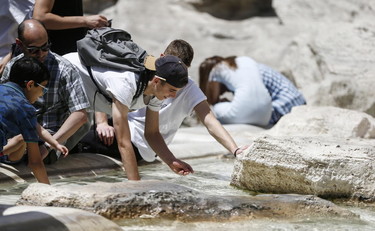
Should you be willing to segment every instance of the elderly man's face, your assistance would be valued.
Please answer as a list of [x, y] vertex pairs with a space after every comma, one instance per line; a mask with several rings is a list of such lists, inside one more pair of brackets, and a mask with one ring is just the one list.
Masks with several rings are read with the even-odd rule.
[[25, 51], [24, 51], [27, 56], [29, 56], [34, 57], [38, 59], [42, 62], [43, 62], [48, 53], [50, 46], [50, 44], [47, 40], [47, 42], [40, 46], [39, 45], [35, 45], [31, 44], [32, 45], [26, 45], [25, 47]]

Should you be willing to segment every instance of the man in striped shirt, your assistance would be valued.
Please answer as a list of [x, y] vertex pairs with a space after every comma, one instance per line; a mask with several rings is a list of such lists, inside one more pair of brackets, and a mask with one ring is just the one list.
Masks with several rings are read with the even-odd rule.
[[[42, 126], [49, 131], [58, 142], [64, 144], [69, 149], [73, 148], [80, 139], [86, 134], [90, 127], [87, 121], [87, 114], [86, 109], [90, 107], [89, 101], [83, 87], [83, 83], [78, 71], [69, 61], [49, 50], [50, 46], [47, 32], [43, 24], [33, 19], [22, 22], [19, 26], [18, 31], [18, 37], [16, 40], [16, 45], [23, 53], [13, 58], [7, 65], [0, 82], [6, 82], [9, 78], [9, 72], [10, 68], [14, 62], [24, 56], [29, 56], [37, 58], [46, 65], [50, 73], [51, 77], [47, 85], [48, 91], [39, 102], [35, 105], [39, 114], [37, 119]], [[53, 149], [50, 153], [48, 145], [41, 145], [41, 152], [43, 157], [48, 156], [46, 163], [52, 163], [60, 156], [55, 154]]]

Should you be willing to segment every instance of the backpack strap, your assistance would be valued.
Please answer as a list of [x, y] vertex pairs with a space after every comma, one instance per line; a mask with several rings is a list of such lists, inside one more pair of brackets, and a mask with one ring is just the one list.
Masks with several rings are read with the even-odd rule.
[[90, 66], [86, 66], [86, 67], [91, 78], [91, 79], [95, 85], [97, 89], [97, 92], [104, 96], [108, 102], [112, 103], [113, 101], [111, 97], [110, 97], [101, 90], [98, 85], [93, 76], [92, 71]]

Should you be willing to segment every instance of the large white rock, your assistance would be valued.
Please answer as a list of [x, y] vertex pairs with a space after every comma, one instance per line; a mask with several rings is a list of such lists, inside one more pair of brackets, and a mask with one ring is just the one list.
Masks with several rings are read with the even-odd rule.
[[307, 0], [273, 0], [272, 4], [276, 11], [278, 16], [283, 23], [304, 26], [308, 26], [308, 24], [312, 24], [323, 21], [328, 23], [337, 22], [352, 22], [365, 19], [366, 20], [373, 20], [375, 16], [375, 2], [370, 0], [343, 0], [339, 1], [335, 0], [317, 0], [313, 1]]
[[338, 198], [343, 197], [375, 202], [375, 176], [373, 173], [375, 166], [374, 160], [375, 156], [375, 140], [349, 139], [321, 137], [277, 137], [265, 136], [257, 139], [249, 149], [242, 155], [237, 158], [232, 176], [231, 184], [243, 188], [253, 191], [268, 193], [287, 193], [312, 194], [327, 198]]
[[293, 107], [291, 112], [282, 117], [273, 128], [263, 133], [266, 133], [275, 136], [322, 136], [348, 138], [375, 138], [375, 118], [365, 113], [336, 107], [320, 106], [322, 107], [302, 105], [304, 106]]
[[361, 22], [356, 24], [342, 23], [328, 24], [313, 28], [310, 32], [297, 36], [285, 51], [280, 69], [285, 74], [298, 86], [305, 97], [308, 104], [322, 106], [333, 106], [351, 109], [365, 112], [375, 117], [375, 65], [374, 67], [375, 57], [373, 54], [375, 51], [375, 24], [367, 22]]

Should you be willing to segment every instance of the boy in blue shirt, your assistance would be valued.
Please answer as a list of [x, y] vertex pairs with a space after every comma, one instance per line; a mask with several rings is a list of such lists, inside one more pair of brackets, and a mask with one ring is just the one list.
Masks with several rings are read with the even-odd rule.
[[0, 162], [11, 164], [21, 159], [27, 148], [28, 158], [28, 165], [31, 169], [39, 183], [49, 183], [48, 177], [42, 159], [38, 144], [39, 137], [50, 144], [54, 148], [60, 151], [65, 155], [69, 153], [66, 147], [60, 144], [51, 136], [49, 132], [44, 129], [37, 123], [36, 110], [32, 105], [35, 101], [47, 91], [46, 86], [50, 77], [48, 69], [42, 63], [36, 59], [31, 57], [23, 57], [15, 62], [11, 68], [9, 82], [0, 85]]

